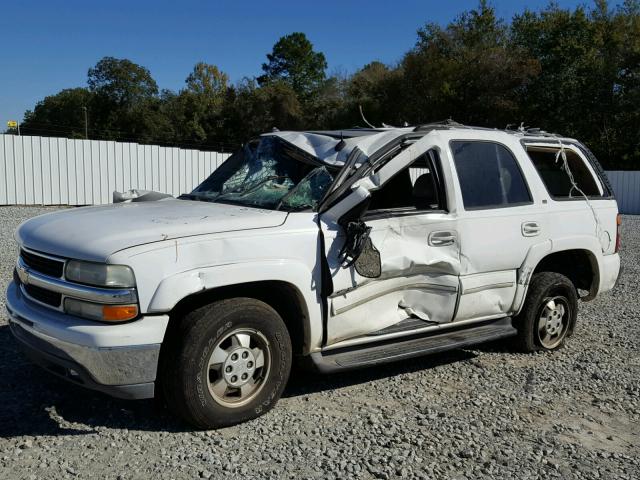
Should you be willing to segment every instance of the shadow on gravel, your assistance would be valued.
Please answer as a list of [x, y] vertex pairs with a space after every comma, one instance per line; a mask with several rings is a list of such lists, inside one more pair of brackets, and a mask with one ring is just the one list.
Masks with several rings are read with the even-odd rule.
[[471, 347], [473, 350], [488, 353], [494, 353], [513, 354], [519, 352], [517, 348], [508, 340], [501, 340], [493, 341], [476, 345]]
[[[112, 398], [106, 395], [88, 390], [62, 380], [31, 364], [25, 355], [21, 352], [8, 327], [4, 324], [0, 329], [0, 438], [28, 435], [32, 436], [47, 435], [80, 435], [94, 433], [100, 428], [177, 432], [192, 431], [190, 427], [172, 417], [153, 400], [126, 401]], [[459, 350], [360, 370], [329, 375], [314, 374], [295, 367], [283, 397], [293, 397], [375, 381], [384, 378], [431, 368], [446, 364], [472, 359], [477, 356], [470, 351]]]
[[454, 350], [448, 352], [410, 359], [393, 363], [370, 367], [362, 369], [327, 375], [316, 374], [297, 369], [292, 374], [287, 387], [283, 393], [283, 397], [292, 397], [330, 390], [366, 383], [386, 378], [428, 369], [452, 363], [473, 359], [478, 355], [466, 350]]
[[57, 378], [29, 362], [28, 358], [21, 352], [8, 327], [4, 324], [0, 329], [0, 438], [27, 435], [81, 435], [95, 432], [97, 427], [157, 431], [184, 431], [191, 430], [188, 426], [179, 422], [157, 407], [153, 400], [126, 401], [112, 398], [106, 395], [90, 391]]

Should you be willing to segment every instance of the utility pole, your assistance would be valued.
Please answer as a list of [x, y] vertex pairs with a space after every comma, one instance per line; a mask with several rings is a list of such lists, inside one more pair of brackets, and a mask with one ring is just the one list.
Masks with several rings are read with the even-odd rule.
[[89, 140], [88, 139], [88, 116], [87, 107], [85, 106], [80, 107], [83, 109], [84, 113], [85, 131], [85, 139]]

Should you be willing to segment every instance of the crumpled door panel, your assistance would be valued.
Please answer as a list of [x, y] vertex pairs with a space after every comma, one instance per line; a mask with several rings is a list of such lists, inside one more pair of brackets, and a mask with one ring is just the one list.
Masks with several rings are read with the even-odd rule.
[[488, 316], [497, 316], [508, 313], [514, 298], [516, 286], [516, 270], [507, 270], [460, 276], [461, 289], [459, 303], [455, 320], [459, 321]]
[[335, 236], [337, 230], [327, 231], [327, 255], [335, 292], [329, 299], [329, 310], [327, 344], [372, 333], [410, 318], [420, 318], [426, 324], [452, 322], [458, 292], [460, 261], [458, 243], [434, 248], [428, 245], [429, 234], [434, 231], [451, 230], [454, 221], [444, 215], [435, 213], [400, 217], [380, 218], [365, 222], [372, 227], [369, 238], [381, 255], [381, 274], [379, 278], [365, 278], [353, 267], [343, 268], [337, 260], [337, 254], [343, 242], [343, 236]]
[[[381, 262], [379, 278], [364, 278], [352, 265], [344, 269], [339, 256], [344, 244], [344, 233], [338, 222], [368, 199], [371, 193], [385, 185], [399, 172], [413, 164], [420, 156], [432, 149], [442, 150], [438, 132], [431, 132], [401, 151], [378, 169], [353, 184], [350, 194], [321, 214], [321, 226], [325, 240], [326, 259], [333, 284], [333, 293], [328, 300], [329, 308], [327, 323], [326, 344], [330, 345], [340, 341], [368, 335], [411, 318], [421, 319], [427, 324], [452, 322], [459, 289], [460, 258], [456, 216], [447, 213], [432, 211], [412, 212], [389, 210], [375, 212], [376, 217], [366, 216], [362, 219], [371, 230], [369, 236], [373, 246], [378, 250]], [[455, 238], [452, 242], [440, 241], [437, 246], [429, 245], [432, 234], [441, 234], [442, 238]]]
[[457, 280], [454, 276], [424, 273], [416, 275], [382, 279], [370, 282], [359, 288], [336, 293], [330, 299], [330, 318], [327, 342], [331, 344], [346, 339], [378, 331], [412, 317], [424, 320], [427, 327], [430, 323], [443, 323], [451, 321], [454, 311], [458, 285]]

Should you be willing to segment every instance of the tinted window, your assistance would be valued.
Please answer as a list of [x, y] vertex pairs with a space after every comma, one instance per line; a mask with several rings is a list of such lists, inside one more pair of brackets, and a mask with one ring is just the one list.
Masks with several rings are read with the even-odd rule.
[[466, 209], [500, 207], [532, 202], [531, 198], [523, 177], [515, 159], [507, 148], [497, 143], [473, 141], [452, 141], [451, 145], [455, 164], [461, 188], [464, 205]]
[[[582, 196], [576, 189], [572, 189], [572, 185], [569, 177], [564, 170], [563, 162], [560, 158], [556, 163], [557, 148], [529, 147], [527, 152], [539, 173], [550, 195], [556, 198], [564, 198], [575, 197], [582, 198]], [[596, 182], [584, 161], [571, 149], [565, 150], [567, 157], [567, 163], [577, 185], [588, 196], [601, 196], [601, 193]]]

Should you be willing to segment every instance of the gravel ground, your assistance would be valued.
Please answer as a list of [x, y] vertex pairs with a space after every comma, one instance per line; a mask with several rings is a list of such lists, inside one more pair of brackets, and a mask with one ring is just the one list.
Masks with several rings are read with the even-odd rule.
[[[564, 349], [553, 354], [515, 355], [502, 345], [483, 346], [362, 371], [325, 377], [295, 372], [283, 398], [272, 412], [254, 421], [219, 431], [195, 432], [156, 408], [153, 401], [122, 402], [63, 383], [32, 366], [18, 351], [8, 329], [4, 307], [0, 317], [0, 479], [79, 478], [145, 479], [154, 476], [161, 478], [454, 478], [459, 479], [506, 478], [640, 478], [640, 342], [639, 329], [640, 217], [624, 217], [623, 276], [615, 292], [581, 306], [577, 331]], [[16, 250], [11, 234], [20, 221], [51, 209], [0, 207], [0, 288], [4, 291], [11, 276]]]

